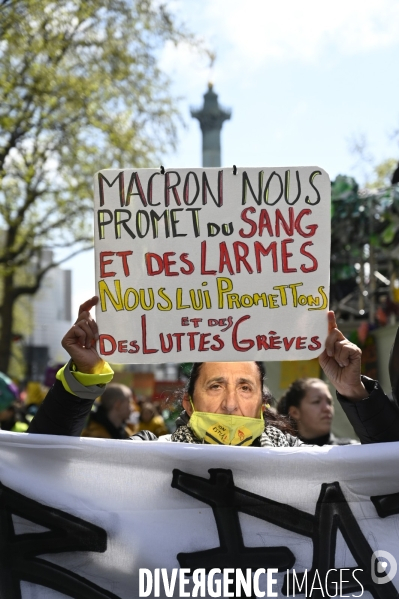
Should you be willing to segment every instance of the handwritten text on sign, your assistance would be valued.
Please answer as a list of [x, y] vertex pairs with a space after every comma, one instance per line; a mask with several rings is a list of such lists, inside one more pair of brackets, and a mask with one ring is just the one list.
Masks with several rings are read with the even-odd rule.
[[330, 182], [327, 174], [319, 167], [237, 168], [237, 173], [225, 168], [160, 170], [150, 169], [102, 170], [95, 177], [95, 235], [97, 292], [100, 297], [97, 315], [100, 331], [99, 352], [113, 362], [126, 363], [164, 362], [168, 361], [301, 360], [315, 357], [321, 353], [327, 331], [327, 321], [330, 248]]

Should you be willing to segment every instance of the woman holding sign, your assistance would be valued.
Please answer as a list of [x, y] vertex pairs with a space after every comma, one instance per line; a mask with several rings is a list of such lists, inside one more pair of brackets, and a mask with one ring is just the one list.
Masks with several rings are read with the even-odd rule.
[[[303, 445], [301, 441], [290, 433], [286, 421], [275, 417], [267, 410], [263, 385], [265, 372], [260, 362], [203, 362], [194, 365], [183, 403], [185, 410], [175, 433], [161, 437], [161, 441], [262, 446], [294, 446]], [[80, 307], [78, 320], [63, 338], [62, 344], [71, 357], [71, 361], [57, 374], [57, 379], [30, 426], [28, 432], [47, 434], [80, 435], [94, 400], [112, 378], [112, 371], [98, 354], [95, 345], [98, 335], [97, 325], [90, 314], [90, 309], [97, 304], [98, 298], [94, 296]], [[323, 371], [336, 389], [338, 398], [362, 443], [393, 441], [399, 440], [399, 410], [384, 394], [377, 382], [360, 375], [361, 351], [357, 346], [348, 341], [338, 329], [333, 312], [328, 312], [329, 330], [324, 350], [319, 359]], [[132, 439], [153, 440], [153, 434], [144, 431]]]

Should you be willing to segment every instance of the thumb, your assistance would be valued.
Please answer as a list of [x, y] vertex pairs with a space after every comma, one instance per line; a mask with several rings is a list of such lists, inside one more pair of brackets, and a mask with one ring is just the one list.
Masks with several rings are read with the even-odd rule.
[[338, 328], [337, 325], [334, 311], [329, 311], [328, 314], [328, 334], [332, 332], [333, 330]]

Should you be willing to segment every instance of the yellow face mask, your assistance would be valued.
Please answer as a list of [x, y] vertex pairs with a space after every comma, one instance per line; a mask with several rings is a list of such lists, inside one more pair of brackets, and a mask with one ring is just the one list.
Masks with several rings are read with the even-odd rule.
[[262, 412], [259, 418], [254, 418], [239, 416], [220, 414], [201, 412], [195, 411], [191, 398], [190, 401], [193, 411], [189, 421], [189, 425], [197, 437], [208, 444], [247, 446], [252, 444], [264, 431], [265, 425]]

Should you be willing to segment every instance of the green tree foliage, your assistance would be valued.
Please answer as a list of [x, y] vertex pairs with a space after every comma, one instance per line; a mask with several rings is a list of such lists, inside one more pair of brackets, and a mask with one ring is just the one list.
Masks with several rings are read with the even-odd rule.
[[370, 182], [366, 184], [366, 189], [376, 190], [380, 190], [385, 187], [390, 187], [392, 175], [398, 163], [397, 159], [390, 158], [375, 166], [374, 169], [373, 178]]
[[336, 310], [342, 308], [344, 312], [358, 315], [367, 312], [372, 322], [373, 320], [379, 293], [389, 294], [389, 287], [386, 283], [398, 277], [399, 257], [399, 186], [393, 186], [388, 182], [397, 161], [391, 160], [375, 168], [376, 180], [365, 189], [361, 189], [353, 177], [339, 175], [332, 183], [332, 226], [331, 249], [331, 307]]
[[143, 167], [159, 164], [161, 153], [175, 142], [177, 112], [175, 99], [171, 96], [169, 81], [158, 66], [159, 53], [166, 43], [195, 42], [175, 21], [164, 6], [152, 0], [70, 0], [63, 2], [44, 0], [0, 0], [0, 253], [1, 303], [0, 370], [7, 371], [11, 345], [13, 306], [19, 296], [36, 292], [44, 275], [55, 263], [44, 266], [41, 259], [42, 248], [73, 247], [75, 252], [91, 246], [92, 196], [92, 176], [100, 168], [130, 166]]

